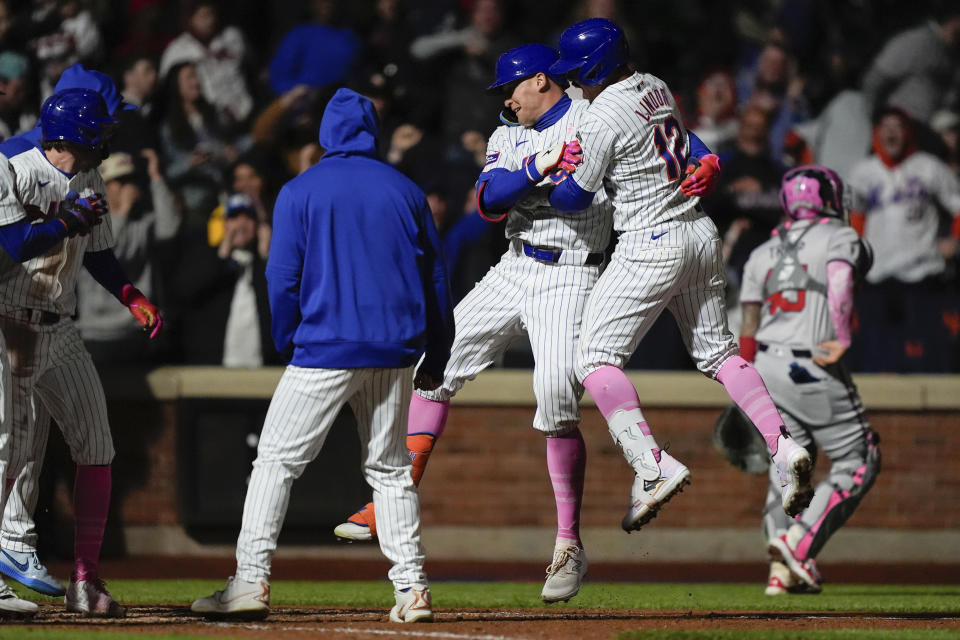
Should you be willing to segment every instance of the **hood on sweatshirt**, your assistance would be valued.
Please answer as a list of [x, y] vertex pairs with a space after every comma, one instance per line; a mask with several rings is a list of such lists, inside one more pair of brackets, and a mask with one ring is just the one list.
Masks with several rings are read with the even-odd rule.
[[325, 156], [336, 155], [360, 155], [376, 157], [378, 129], [377, 116], [372, 102], [354, 91], [342, 87], [336, 92], [327, 105], [321, 120], [319, 132], [319, 141], [325, 152]]

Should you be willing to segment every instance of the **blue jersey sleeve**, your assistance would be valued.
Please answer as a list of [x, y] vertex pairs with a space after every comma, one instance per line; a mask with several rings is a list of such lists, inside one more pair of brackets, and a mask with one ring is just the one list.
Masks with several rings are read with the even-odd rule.
[[593, 200], [595, 193], [585, 190], [577, 184], [575, 180], [571, 179], [565, 179], [556, 186], [551, 192], [549, 196], [549, 201], [552, 206], [560, 211], [567, 212], [577, 212], [585, 209], [590, 205]]
[[54, 219], [40, 224], [33, 224], [25, 218], [14, 223], [0, 227], [0, 245], [16, 262], [23, 262], [40, 255], [44, 254], [61, 241], [66, 235], [66, 227], [60, 220]]
[[131, 283], [111, 248], [103, 250], [85, 253], [83, 261], [84, 266], [94, 279], [105, 289], [119, 299], [124, 285]]
[[711, 151], [696, 134], [691, 131], [688, 131], [690, 146], [690, 156], [698, 159], [703, 157], [712, 153]]
[[502, 220], [506, 213], [518, 202], [531, 191], [536, 184], [527, 174], [527, 169], [524, 167], [514, 171], [498, 168], [482, 173], [477, 182], [477, 204], [480, 214], [489, 220], [494, 221]]

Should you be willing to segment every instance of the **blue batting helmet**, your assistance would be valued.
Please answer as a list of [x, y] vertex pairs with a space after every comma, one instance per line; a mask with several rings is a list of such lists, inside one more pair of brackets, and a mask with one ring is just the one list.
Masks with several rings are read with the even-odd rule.
[[106, 126], [119, 122], [109, 114], [104, 98], [97, 92], [91, 89], [73, 88], [63, 90], [54, 94], [43, 103], [40, 118], [42, 137], [44, 141], [59, 140], [75, 143], [84, 147], [93, 148], [100, 146], [106, 141]]
[[496, 79], [487, 89], [491, 90], [514, 81], [541, 73], [549, 74], [549, 69], [558, 59], [558, 54], [556, 50], [545, 45], [537, 44], [525, 44], [506, 51], [498, 59], [496, 66]]
[[[555, 75], [570, 77], [578, 84], [584, 86], [597, 86], [605, 80], [617, 69], [627, 64], [629, 59], [629, 46], [621, 29], [611, 21], [601, 18], [591, 18], [572, 25], [562, 33], [559, 42], [560, 60], [551, 66], [550, 72]], [[580, 71], [574, 76], [567, 75], [576, 70]]]

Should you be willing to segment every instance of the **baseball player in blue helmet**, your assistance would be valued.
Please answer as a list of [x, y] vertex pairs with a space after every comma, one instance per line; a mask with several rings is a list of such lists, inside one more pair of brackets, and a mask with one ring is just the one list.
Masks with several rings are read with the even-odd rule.
[[715, 226], [698, 201], [714, 187], [720, 168], [718, 158], [684, 127], [682, 116], [667, 84], [657, 77], [630, 69], [628, 44], [620, 28], [608, 20], [596, 18], [573, 24], [559, 38], [560, 59], [549, 71], [569, 78], [591, 102], [575, 133], [582, 146], [582, 165], [548, 194], [549, 204], [560, 211], [576, 213], [592, 203], [598, 191], [607, 193], [613, 205], [613, 227], [619, 237], [609, 265], [597, 281], [586, 308], [574, 369], [607, 421], [609, 431], [635, 473], [629, 508], [621, 523], [627, 533], [641, 528], [690, 481], [690, 470], [658, 444], [640, 406], [639, 395], [622, 369], [663, 310], [671, 310], [688, 351], [702, 373], [719, 382], [755, 425], [773, 460], [784, 513], [791, 517], [805, 509], [814, 493], [809, 481], [812, 463], [809, 453], [791, 437], [759, 374], [739, 354], [738, 346], [728, 328], [720, 240]]
[[0, 546], [0, 571], [39, 592], [63, 596], [67, 611], [93, 616], [123, 617], [126, 610], [113, 599], [99, 575], [99, 558], [110, 501], [111, 467], [114, 451], [103, 390], [95, 367], [72, 321], [76, 311], [76, 283], [81, 267], [123, 304], [153, 338], [163, 325], [158, 309], [129, 281], [112, 250], [113, 234], [106, 204], [101, 197], [106, 188], [96, 167], [106, 155], [106, 141], [115, 122], [102, 96], [91, 88], [59, 90], [42, 105], [40, 122], [41, 142], [8, 158], [16, 179], [11, 193], [18, 206], [0, 207], [0, 241], [8, 255], [24, 263], [20, 269], [3, 268], [0, 280], [0, 330], [8, 338], [9, 354], [19, 354], [17, 366], [11, 366], [11, 426], [17, 437], [11, 448], [9, 477], [40, 473], [51, 415], [59, 425], [77, 468], [74, 485], [75, 566], [66, 590], [43, 566], [36, 554], [36, 534], [30, 530], [30, 484], [26, 479], [17, 506], [24, 518], [11, 521]]

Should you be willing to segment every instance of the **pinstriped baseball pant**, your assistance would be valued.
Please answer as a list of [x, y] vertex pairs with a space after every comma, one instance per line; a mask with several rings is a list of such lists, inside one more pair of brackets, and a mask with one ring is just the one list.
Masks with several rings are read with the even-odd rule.
[[611, 261], [596, 285], [587, 304], [577, 359], [577, 377], [581, 380], [604, 365], [612, 365], [622, 369], [662, 311], [668, 308], [675, 318], [686, 348], [700, 371], [713, 378], [728, 358], [738, 353], [738, 348], [728, 328], [724, 294], [725, 280], [723, 274], [719, 239], [714, 223], [706, 216], [691, 220], [677, 220], [664, 224], [658, 235], [649, 230], [623, 233]]
[[418, 493], [412, 481], [410, 462], [405, 444], [408, 410], [412, 388], [413, 368], [316, 369], [289, 365], [286, 369], [275, 392], [266, 416], [245, 500], [242, 525], [237, 545], [237, 577], [250, 582], [269, 577], [272, 558], [288, 505], [292, 483], [317, 456], [338, 413], [346, 402], [353, 410], [361, 443], [362, 471], [373, 492], [381, 550], [393, 564], [388, 575], [397, 589], [428, 584], [423, 570], [424, 554], [420, 539], [420, 514]]
[[16, 551], [29, 552], [36, 550], [36, 534], [32, 519], [37, 500], [38, 483], [49, 433], [50, 417], [59, 425], [74, 462], [80, 465], [108, 465], [113, 461], [114, 453], [104, 393], [97, 371], [72, 320], [66, 319], [54, 325], [40, 326], [0, 317], [0, 325], [7, 342], [12, 381], [11, 392], [11, 425], [13, 444], [11, 448], [8, 475], [17, 474], [4, 511], [2, 547]]
[[454, 309], [456, 332], [442, 386], [434, 391], [418, 391], [423, 397], [436, 401], [450, 400], [470, 380], [487, 368], [505, 351], [513, 340], [525, 334], [529, 337], [534, 359], [533, 386], [537, 404], [533, 427], [548, 436], [560, 436], [578, 427], [580, 420], [579, 401], [584, 391], [574, 372], [577, 341], [580, 335], [581, 320], [591, 290], [599, 277], [600, 267], [543, 263], [509, 249], [498, 264], [493, 267]]
[[4, 508], [7, 500], [6, 478], [8, 473], [12, 443], [11, 438], [11, 425], [10, 421], [11, 401], [11, 379], [6, 346], [2, 333], [0, 331], [0, 484], [0, 512]]

